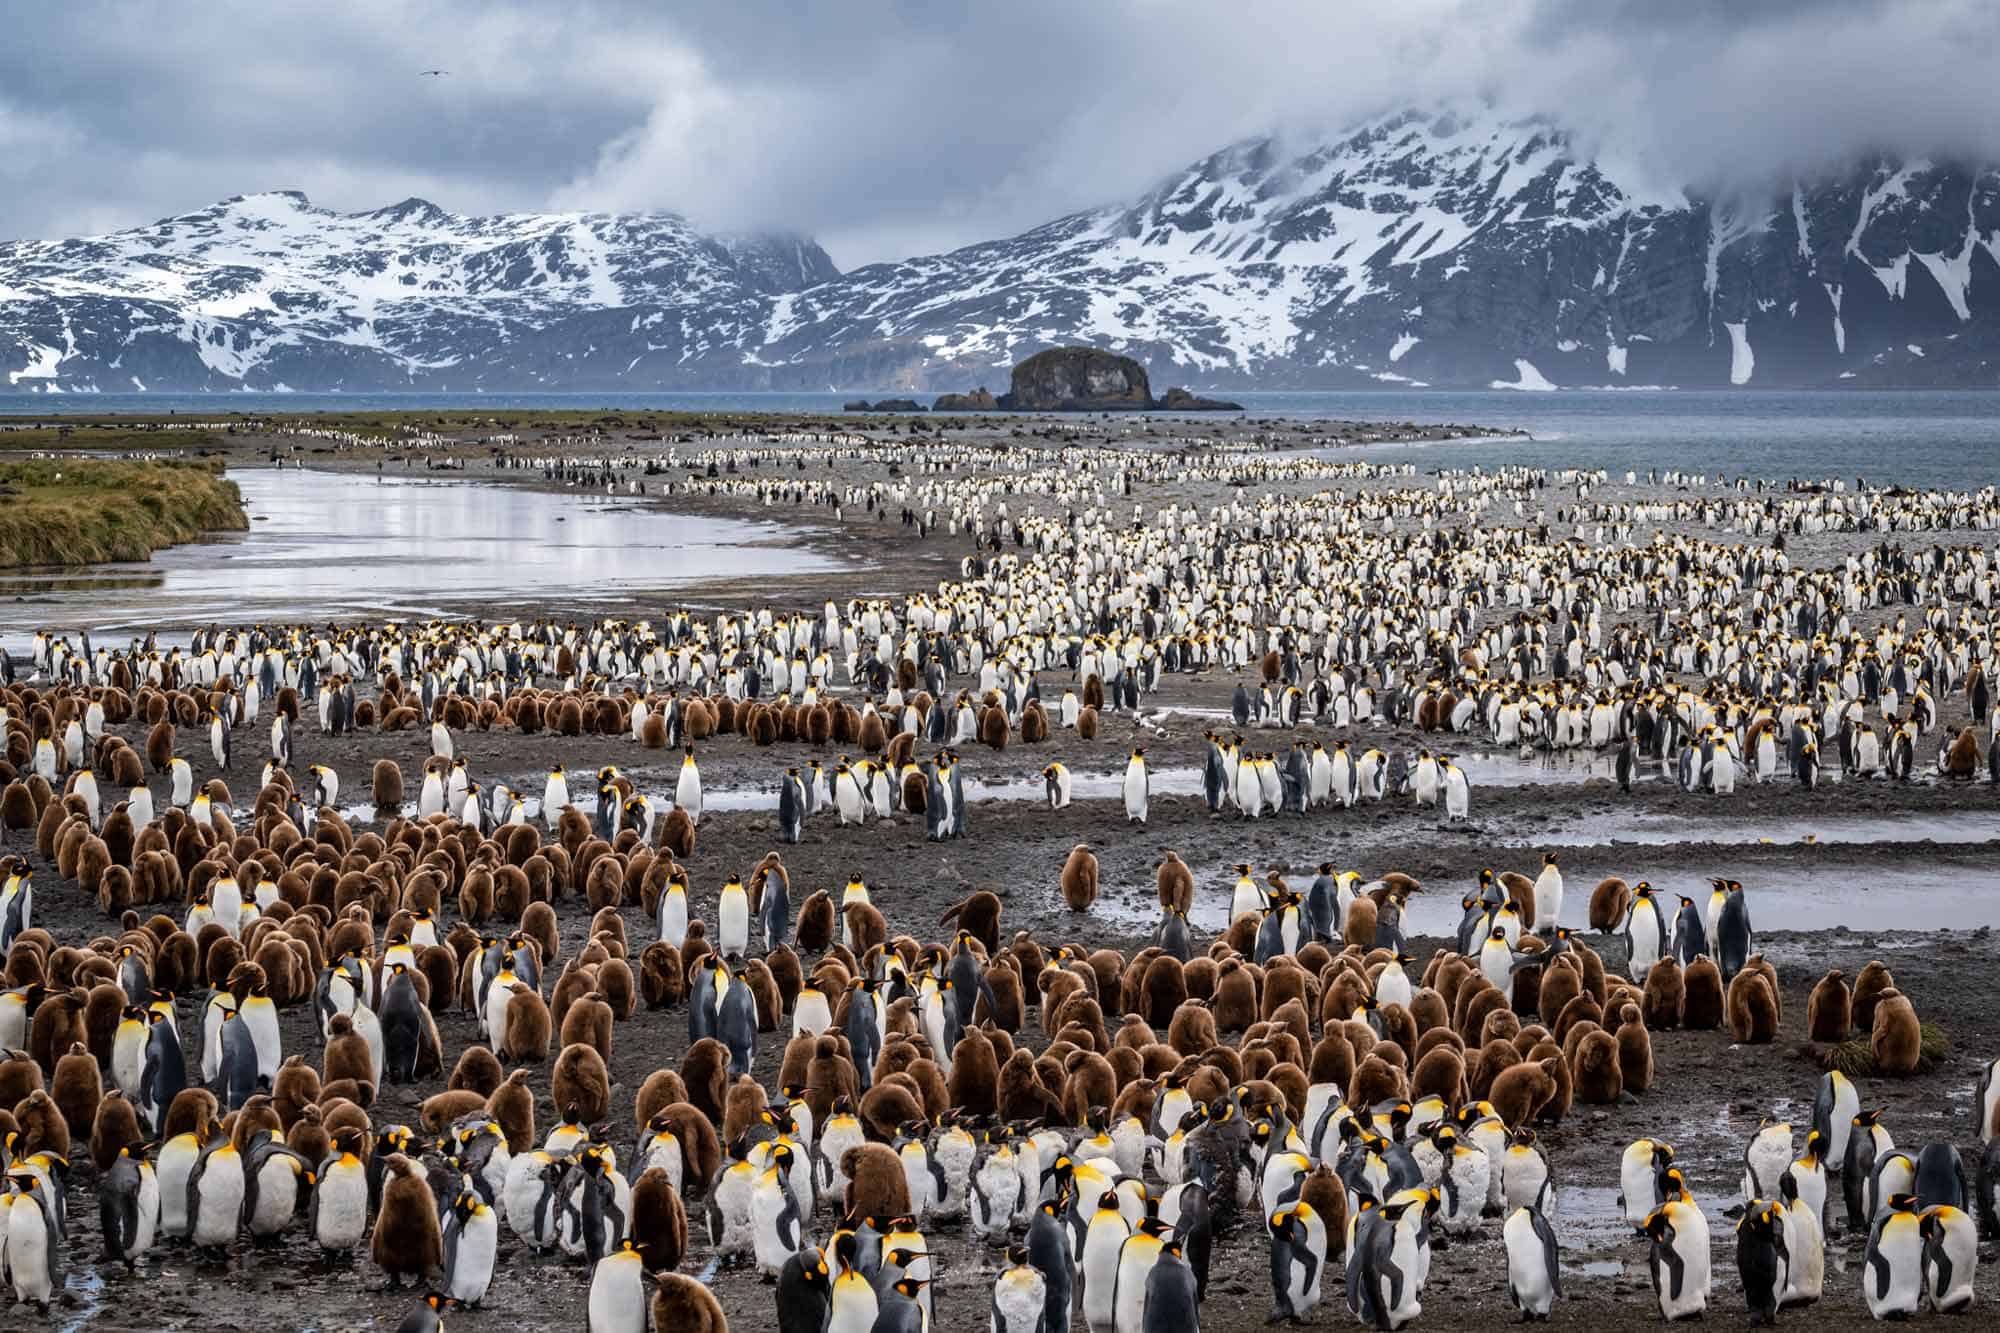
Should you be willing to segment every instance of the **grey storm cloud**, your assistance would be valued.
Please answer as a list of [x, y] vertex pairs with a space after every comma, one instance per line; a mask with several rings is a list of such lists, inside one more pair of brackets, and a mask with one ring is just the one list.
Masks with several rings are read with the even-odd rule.
[[1485, 99], [1512, 113], [1548, 115], [1661, 185], [1730, 189], [1821, 170], [1863, 150], [2000, 159], [2000, 4], [1985, 0], [1406, 0], [1390, 5], [1322, 0], [715, 0], [704, 4], [347, 1], [162, 5], [74, 0], [12, 9], [0, 56], [0, 236], [64, 235], [135, 224], [245, 191], [296, 187], [331, 208], [366, 209], [418, 194], [459, 212], [538, 208], [675, 209], [717, 228], [787, 227], [815, 233], [844, 267], [1001, 235], [1131, 193], [1225, 144], [1259, 132], [1335, 133], [1361, 116], [1404, 105]]

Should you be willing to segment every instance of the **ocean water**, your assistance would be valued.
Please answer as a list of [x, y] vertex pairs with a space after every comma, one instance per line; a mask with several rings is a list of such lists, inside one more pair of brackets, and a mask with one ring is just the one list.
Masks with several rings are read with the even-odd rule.
[[[1387, 391], [1230, 394], [1255, 416], [1456, 423], [1525, 430], [1534, 438], [1421, 446], [1423, 467], [1517, 463], [1539, 466], [1668, 469], [1779, 480], [1795, 477], [1863, 477], [1912, 485], [1970, 488], [2000, 481], [2000, 391], [1503, 391]], [[138, 394], [74, 396], [0, 395], [0, 417], [169, 413], [213, 420], [231, 414], [406, 410], [554, 410], [838, 412], [851, 393], [803, 394], [657, 393], [608, 394]], [[1385, 457], [1408, 454], [1411, 446], [1388, 446], [1363, 455]]]

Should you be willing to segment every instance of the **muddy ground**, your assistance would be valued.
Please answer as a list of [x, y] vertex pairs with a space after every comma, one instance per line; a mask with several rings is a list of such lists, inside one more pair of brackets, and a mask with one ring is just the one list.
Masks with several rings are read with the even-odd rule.
[[[1406, 799], [1252, 823], [1208, 814], [1197, 796], [1156, 798], [1146, 826], [1129, 826], [1117, 799], [1085, 799], [1058, 813], [1030, 800], [975, 804], [965, 841], [931, 846], [919, 820], [901, 816], [852, 829], [818, 818], [802, 844], [782, 849], [798, 896], [863, 874], [894, 929], [932, 937], [940, 912], [972, 887], [994, 887], [1008, 902], [1002, 928], [1132, 952], [1144, 946], [1151, 919], [1151, 867], [1165, 848], [1179, 849], [1200, 876], [1197, 921], [1225, 912], [1234, 861], [1288, 867], [1303, 880], [1321, 859], [1375, 874], [1393, 867], [1417, 875], [1450, 908], [1484, 864], [1533, 870], [1539, 849], [1560, 847], [1570, 889], [1563, 919], [1581, 926], [1588, 885], [1611, 873], [1693, 892], [1711, 872], [1747, 882], [1761, 946], [1779, 967], [1785, 990], [1785, 1037], [1770, 1047], [1734, 1048], [1723, 1033], [1657, 1033], [1658, 1085], [1633, 1105], [1579, 1109], [1544, 1138], [1563, 1190], [1557, 1212], [1571, 1292], [1556, 1321], [1651, 1321], [1642, 1247], [1621, 1236], [1611, 1195], [1620, 1150], [1642, 1133], [1675, 1141], [1716, 1229], [1719, 1309], [1736, 1303], [1723, 1207], [1733, 1196], [1743, 1142], [1765, 1113], [1807, 1120], [1817, 1071], [1798, 1054], [1807, 992], [1824, 969], [1886, 960], [1923, 1015], [1953, 1037], [1951, 1058], [1927, 1077], [1864, 1085], [1864, 1103], [1884, 1105], [1899, 1144], [1951, 1138], [1973, 1152], [1971, 1089], [2000, 1017], [2000, 1000], [1985, 982], [1995, 964], [1993, 842], [1756, 844], [1757, 828], [1803, 817], [1831, 828], [1857, 816], [1990, 818], [1999, 803], [1992, 788], [1854, 782], [1802, 794], [1790, 783], [1747, 789], [1728, 801], [1686, 796], [1656, 780], [1625, 796], [1605, 780], [1477, 788], [1472, 822], [1445, 830]], [[394, 1328], [411, 1297], [380, 1292], [381, 1276], [365, 1261], [329, 1267], [306, 1241], [234, 1251], [226, 1267], [204, 1265], [180, 1245], [161, 1246], [134, 1276], [98, 1263], [91, 1169], [83, 1163], [73, 1190], [69, 1288], [54, 1319], [61, 1328]], [[628, 740], [470, 733], [460, 739], [475, 777], [534, 789], [551, 761], [582, 771], [616, 762], [646, 791], [670, 792], [674, 764]], [[487, 1309], [454, 1317], [453, 1328], [579, 1327], [588, 1283], [583, 1267], [534, 1256], [509, 1235]], [[1503, 1262], [1495, 1233], [1438, 1255], [1422, 1326], [1471, 1327], [1505, 1317]], [[715, 889], [776, 844], [772, 816], [757, 810], [718, 810], [704, 817], [693, 856], [694, 910], [712, 917]], [[934, 1228], [941, 1327], [980, 1327], [999, 1256], [952, 1227]], [[1973, 929], [1854, 931], [1841, 924], [1843, 895], [1866, 895], [1882, 873], [1915, 865], [1935, 878], [1937, 896], [1974, 916], [1940, 921], [1922, 892], [1907, 896], [1911, 923]], [[1250, 1328], [1268, 1309], [1262, 1238], [1242, 1234], [1219, 1249], [1204, 1317], [1212, 1329]], [[685, 1012], [640, 1013], [616, 1032], [614, 1106], [625, 1106], [652, 1069], [677, 1065], [687, 1040]], [[363, 802], [362, 779], [375, 757], [393, 757], [414, 774], [429, 748], [418, 733], [332, 739], [301, 732], [294, 763], [330, 762], [344, 777], [343, 806]], [[1116, 771], [1124, 754], [1115, 726], [1105, 739], [967, 753], [968, 771], [981, 778], [1031, 775], [1056, 756], [1080, 774]], [[732, 736], [700, 753], [712, 801], [735, 789], [767, 786], [778, 768], [810, 753], [803, 745], [761, 751]], [[83, 942], [109, 925], [45, 868], [36, 917], [63, 942]], [[1069, 913], [1055, 886], [1062, 857], [1080, 839], [1100, 849], [1106, 889], [1092, 912]], [[1590, 825], [1636, 812], [1685, 821], [1686, 840], [1664, 845], [1591, 845]], [[1856, 1252], [1836, 1238], [1826, 1301], [1812, 1318], [1860, 1322]], [[1203, 719], [1165, 713], [1148, 726], [1151, 753], [1174, 765], [1195, 757]], [[716, 1287], [737, 1327], [762, 1327], [771, 1296], [753, 1275], [722, 1273]], [[416, 1122], [416, 1103], [442, 1084], [386, 1090], [377, 1121]], [[285, 1013], [285, 1049], [316, 1059], [320, 1047], [307, 1008]], [[473, 1016], [449, 1012], [440, 1021], [449, 1060], [477, 1038]], [[560, 909], [568, 949], [578, 945], [590, 914], [574, 900]], [[774, 1079], [782, 1034], [761, 1041], [760, 1074]], [[624, 911], [631, 939], [650, 940], [653, 924], [633, 905]], [[1415, 736], [1361, 728], [1356, 739], [1407, 748]], [[212, 761], [188, 733], [181, 751], [205, 776]], [[1427, 929], [1414, 943], [1420, 960], [1449, 943]], [[0, 1313], [0, 1327], [40, 1326], [30, 1310]], [[255, 780], [246, 757], [229, 777], [241, 795]], [[706, 1246], [697, 1242], [684, 1271], [706, 1272]], [[613, 1135], [629, 1151], [633, 1128], [620, 1114]], [[1623, 942], [1592, 939], [1615, 967]], [[1336, 1292], [1320, 1319], [1344, 1323]], [[555, 1120], [544, 1098], [539, 1124]]]
[[[1716, 873], [1746, 882], [1760, 947], [1778, 966], [1785, 1000], [1783, 1037], [1768, 1047], [1733, 1047], [1724, 1033], [1656, 1033], [1656, 1086], [1630, 1105], [1580, 1109], [1543, 1136], [1561, 1186], [1555, 1211], [1569, 1293], [1555, 1324], [1623, 1329], [1655, 1322], [1641, 1245], [1623, 1236], [1612, 1199], [1621, 1149], [1641, 1134], [1674, 1141], [1715, 1234], [1717, 1316], [1742, 1318], [1724, 1207], [1734, 1201], [1742, 1145], [1766, 1113], [1807, 1120], [1818, 1071], [1800, 1052], [1808, 991], [1824, 970], [1884, 959], [1925, 1020], [1941, 1025], [1953, 1046], [1938, 1070], [1906, 1081], [1863, 1083], [1863, 1104], [1882, 1106], [1899, 1145], [1951, 1139], [1974, 1160], [1972, 1085], [2000, 1039], [2000, 995], [1989, 982], [2000, 956], [1991, 928], [2000, 922], [2000, 791], [1986, 784], [1839, 782], [1807, 794], [1789, 782], [1740, 789], [1733, 798], [1691, 796], [1654, 777], [1627, 795], [1583, 765], [1496, 754], [1462, 743], [1474, 785], [1471, 820], [1448, 828], [1407, 800], [1254, 822], [1209, 815], [1196, 795], [1155, 795], [1147, 825], [1129, 825], [1115, 796], [1085, 796], [1058, 813], [1030, 800], [975, 799], [965, 840], [938, 846], [906, 815], [845, 829], [820, 816], [801, 845], [782, 849], [797, 899], [861, 873], [894, 930], [935, 938], [940, 913], [972, 888], [991, 887], [1007, 900], [1003, 929], [1134, 952], [1145, 945], [1153, 918], [1151, 867], [1168, 847], [1181, 852], [1199, 875], [1197, 926], [1220, 923], [1237, 861], [1286, 870], [1301, 887], [1321, 860], [1373, 874], [1400, 868], [1427, 886], [1412, 916], [1415, 955], [1428, 960], [1481, 866], [1532, 872], [1542, 850], [1559, 849], [1569, 887], [1563, 921], [1581, 927], [1589, 886], [1610, 873], [1694, 894]], [[72, 1188], [67, 1290], [48, 1323], [60, 1328], [394, 1329], [413, 1298], [387, 1292], [366, 1258], [331, 1267], [300, 1237], [269, 1249], [239, 1245], [224, 1267], [200, 1263], [184, 1246], [162, 1245], [132, 1274], [99, 1263], [93, 1178], [85, 1161]], [[1114, 780], [1131, 745], [1144, 744], [1161, 784], [1200, 762], [1203, 728], [1220, 725], [1232, 680], [1176, 677], [1139, 719], [1111, 716], [1095, 743], [1063, 734], [1042, 747], [966, 748], [968, 780], [1024, 785], [1055, 757], [1085, 779]], [[720, 581], [685, 598], [707, 606], [817, 605], [823, 597], [903, 593], [953, 573], [965, 542], [915, 539], [897, 525], [683, 498], [666, 507], [808, 523], [801, 536], [855, 560], [855, 573], [781, 589]], [[712, 917], [716, 888], [777, 844], [768, 810], [719, 808], [770, 790], [780, 769], [815, 755], [802, 744], [758, 750], [731, 736], [704, 746], [699, 757], [712, 804], [691, 857], [695, 912]], [[534, 796], [550, 763], [585, 772], [615, 762], [656, 797], [670, 794], [678, 760], [624, 740], [470, 733], [459, 739], [476, 781], [505, 781]], [[581, 1265], [534, 1256], [503, 1228], [502, 1263], [484, 1310], [452, 1316], [452, 1329], [580, 1328], [589, 1277]], [[1419, 1327], [1462, 1329], [1509, 1320], [1497, 1223], [1480, 1240], [1439, 1251]], [[931, 1230], [940, 1329], [982, 1329], [1000, 1255], [945, 1225]], [[1203, 1319], [1214, 1330], [1260, 1326], [1269, 1304], [1265, 1242], [1248, 1232], [1219, 1245]], [[415, 774], [429, 748], [422, 733], [329, 739], [300, 729], [294, 764], [329, 763], [344, 777], [343, 807], [362, 802], [369, 764], [389, 756]], [[625, 1108], [649, 1071], [678, 1064], [687, 1041], [685, 1011], [639, 1014], [616, 1031], [614, 1108]], [[1857, 1241], [1831, 1237], [1825, 1302], [1805, 1317], [1836, 1329], [1862, 1325]], [[111, 925], [38, 864], [37, 921], [65, 943], [83, 943]], [[1101, 854], [1105, 889], [1091, 912], [1069, 913], [1056, 888], [1059, 864], [1078, 840]], [[753, 1276], [728, 1272], [714, 1282], [738, 1330], [771, 1326], [771, 1293]], [[386, 1090], [376, 1119], [408, 1122], [441, 1082]], [[285, 1048], [317, 1062], [321, 1046], [306, 1008], [284, 1014]], [[1412, 731], [1356, 727], [1349, 743], [1406, 751], [1423, 742]], [[448, 1063], [477, 1036], [472, 1016], [451, 1011], [440, 1018]], [[256, 733], [244, 730], [231, 786], [246, 801], [255, 783]], [[579, 945], [590, 913], [574, 899], [559, 908], [567, 949]], [[180, 750], [204, 779], [212, 771], [204, 736], [188, 729]], [[635, 948], [654, 937], [652, 924], [635, 904], [623, 913]], [[774, 1082], [782, 1033], [761, 1040], [758, 1074]], [[0, 1309], [0, 1328], [46, 1327], [29, 1309]], [[685, 1272], [707, 1274], [711, 1258], [698, 1226]], [[1336, 1282], [1315, 1322], [1347, 1323]], [[626, 1112], [613, 1115], [613, 1139], [629, 1154], [634, 1129]], [[1252, 748], [1285, 749], [1289, 734], [1253, 731]], [[1624, 960], [1622, 941], [1591, 938], [1614, 968]], [[567, 614], [567, 607], [525, 604], [494, 611]], [[543, 1071], [538, 1124], [554, 1123]], [[1825, 538], [1811, 558], [1837, 553], [1846, 540]], [[1045, 1040], [1032, 1016], [1022, 1037]]]

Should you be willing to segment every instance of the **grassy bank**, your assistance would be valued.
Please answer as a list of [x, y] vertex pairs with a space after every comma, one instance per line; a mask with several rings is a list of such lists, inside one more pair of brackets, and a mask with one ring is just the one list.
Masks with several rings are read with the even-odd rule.
[[156, 549], [192, 540], [205, 531], [248, 529], [237, 485], [223, 478], [219, 465], [68, 458], [0, 464], [0, 567], [146, 560]]

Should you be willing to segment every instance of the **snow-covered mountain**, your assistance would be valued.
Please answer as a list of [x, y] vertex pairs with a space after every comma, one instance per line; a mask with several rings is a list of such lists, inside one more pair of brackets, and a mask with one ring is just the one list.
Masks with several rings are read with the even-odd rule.
[[1009, 365], [1044, 347], [1082, 341], [1144, 360], [1156, 382], [1218, 387], [1655, 385], [2000, 384], [2000, 174], [1993, 166], [1875, 159], [1757, 200], [1715, 201], [1647, 186], [1630, 167], [1582, 154], [1569, 134], [1546, 122], [1438, 111], [1384, 116], [1332, 142], [1247, 141], [1193, 164], [1142, 198], [945, 254], [840, 273], [812, 242], [790, 237], [713, 238], [671, 215], [454, 217], [418, 200], [360, 216], [323, 212], [295, 195], [256, 195], [130, 232], [69, 242], [0, 244], [0, 368], [15, 388], [298, 389], [957, 389], [1004, 382]]
[[825, 253], [807, 238], [706, 236], [675, 215], [536, 214], [461, 218], [416, 198], [374, 212], [345, 215], [314, 207], [296, 191], [239, 197], [140, 229], [78, 240], [0, 244], [0, 367], [15, 390], [393, 389], [603, 386], [673, 382], [679, 368], [719, 353], [732, 360], [759, 340], [774, 296], [839, 275]]

